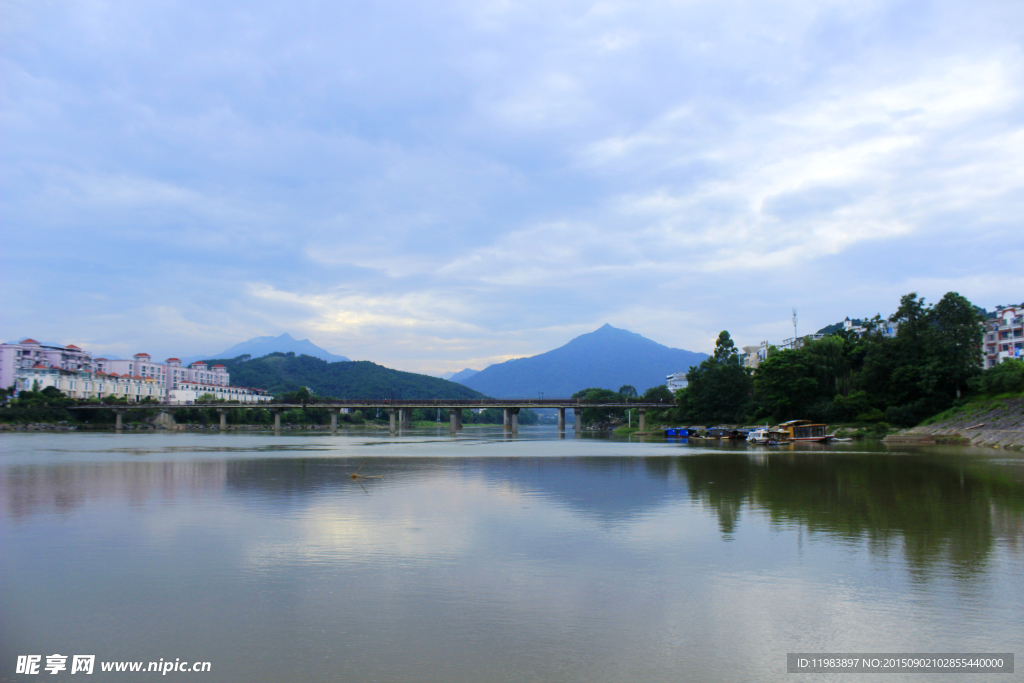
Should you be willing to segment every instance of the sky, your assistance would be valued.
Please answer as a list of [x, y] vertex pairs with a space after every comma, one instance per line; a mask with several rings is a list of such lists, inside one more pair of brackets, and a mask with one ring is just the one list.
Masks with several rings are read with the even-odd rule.
[[892, 314], [902, 295], [915, 291], [932, 304], [951, 290], [986, 308], [1024, 302], [1024, 4], [1018, 0], [883, 1], [703, 0], [680, 1], [466, 0], [356, 2], [233, 0], [0, 0], [0, 337], [76, 344], [98, 354], [176, 356], [216, 353], [250, 337], [291, 333], [343, 356], [433, 375], [545, 352], [608, 322], [672, 347], [709, 353], [723, 328], [741, 346], [793, 337], [792, 308], [802, 335], [849, 317]]

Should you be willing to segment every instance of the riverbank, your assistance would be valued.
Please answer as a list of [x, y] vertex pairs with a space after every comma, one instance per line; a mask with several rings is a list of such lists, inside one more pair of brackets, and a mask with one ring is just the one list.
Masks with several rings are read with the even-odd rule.
[[1024, 395], [1013, 394], [993, 397], [977, 398], [965, 404], [946, 411], [903, 433], [909, 435], [933, 436], [950, 442], [1012, 450], [1024, 450]]

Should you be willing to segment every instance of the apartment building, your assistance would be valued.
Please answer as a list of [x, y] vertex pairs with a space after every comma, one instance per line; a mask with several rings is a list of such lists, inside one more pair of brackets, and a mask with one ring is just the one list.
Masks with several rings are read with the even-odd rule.
[[230, 386], [230, 376], [225, 366], [217, 364], [209, 368], [205, 362], [195, 362], [186, 367], [182, 367], [180, 358], [169, 358], [162, 363], [154, 362], [148, 353], [137, 353], [129, 360], [99, 358], [95, 360], [96, 371], [155, 379], [163, 383], [167, 391], [172, 391], [185, 381], [220, 386]]
[[18, 373], [24, 369], [30, 369], [38, 365], [72, 371], [91, 371], [93, 367], [91, 354], [74, 345], [60, 346], [43, 344], [31, 338], [27, 338], [19, 342], [0, 344], [0, 388], [7, 388], [15, 385]]
[[41, 391], [49, 387], [54, 387], [70, 398], [81, 399], [100, 399], [112, 396], [134, 402], [142, 401], [147, 398], [163, 402], [166, 397], [166, 389], [162, 383], [153, 378], [133, 377], [107, 373], [70, 370], [40, 364], [30, 368], [22, 368], [16, 377], [15, 388], [19, 391]]
[[1024, 303], [1018, 305], [997, 307], [994, 317], [990, 318], [983, 322], [984, 333], [982, 347], [983, 363], [985, 368], [990, 368], [1009, 359], [1024, 359]]

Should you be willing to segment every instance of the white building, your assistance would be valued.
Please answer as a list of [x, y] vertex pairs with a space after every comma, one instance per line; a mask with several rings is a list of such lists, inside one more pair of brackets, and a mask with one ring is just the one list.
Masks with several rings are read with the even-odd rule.
[[[881, 322], [881, 326], [875, 330], [881, 333], [883, 337], [892, 338], [896, 337], [898, 332], [899, 323], [885, 320]], [[848, 317], [843, 322], [843, 330], [853, 332], [862, 337], [868, 331], [865, 326], [856, 324]]]
[[1024, 360], [1024, 304], [1005, 307], [997, 307], [995, 316], [983, 322], [984, 333], [982, 351], [984, 368], [990, 368], [1011, 358]]
[[666, 385], [669, 391], [673, 393], [678, 390], [686, 388], [688, 385], [688, 381], [686, 378], [686, 372], [678, 372], [668, 375], [666, 378]]
[[269, 395], [264, 390], [193, 382], [180, 382], [177, 388], [171, 390], [168, 395], [168, 402], [174, 404], [189, 404], [196, 403], [199, 397], [206, 395], [212, 395], [214, 400], [223, 400], [231, 402], [248, 403], [263, 403], [272, 401], [273, 397]]
[[199, 395], [212, 394], [218, 399], [248, 403], [265, 402], [273, 399], [263, 390], [230, 386], [230, 376], [225, 366], [218, 364], [211, 367], [201, 361], [182, 367], [180, 359], [170, 358], [163, 363], [155, 362], [148, 353], [137, 353], [130, 359], [92, 358], [91, 354], [73, 345], [63, 347], [41, 344], [31, 338], [20, 342], [0, 345], [0, 388], [14, 387], [16, 391], [55, 387], [69, 397], [82, 399], [112, 396], [138, 401], [148, 397], [163, 401], [170, 397], [175, 402], [194, 402]]
[[162, 383], [152, 378], [132, 377], [63, 369], [54, 367], [48, 367], [40, 363], [32, 368], [22, 368], [17, 375], [15, 387], [19, 392], [28, 390], [41, 391], [48, 387], [54, 387], [70, 398], [81, 399], [100, 399], [112, 396], [134, 402], [142, 401], [147, 398], [163, 402], [166, 397], [166, 390]]

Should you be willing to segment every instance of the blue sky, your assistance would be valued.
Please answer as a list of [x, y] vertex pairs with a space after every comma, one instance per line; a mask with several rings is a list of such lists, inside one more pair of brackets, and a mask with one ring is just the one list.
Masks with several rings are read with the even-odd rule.
[[567, 1], [317, 2], [0, 0], [0, 217], [3, 232], [0, 335], [6, 340], [26, 335], [124, 356], [143, 350], [157, 357], [217, 352], [250, 337], [288, 332], [343, 355], [417, 372], [440, 373], [546, 351], [607, 322], [671, 346], [708, 352], [723, 328], [741, 345], [791, 337], [790, 308], [798, 308], [801, 334], [844, 318], [892, 313], [900, 295], [915, 290], [933, 302], [952, 289], [985, 307], [1024, 301], [1024, 2]]

